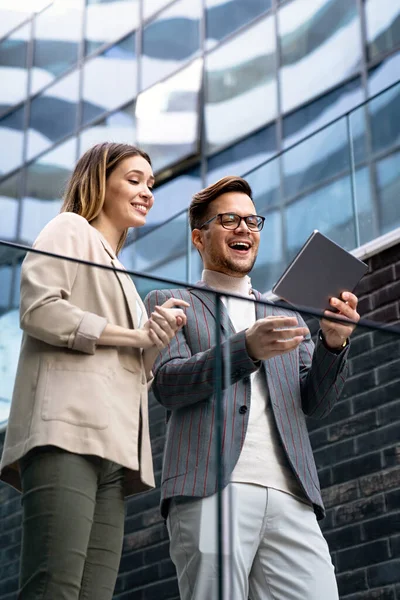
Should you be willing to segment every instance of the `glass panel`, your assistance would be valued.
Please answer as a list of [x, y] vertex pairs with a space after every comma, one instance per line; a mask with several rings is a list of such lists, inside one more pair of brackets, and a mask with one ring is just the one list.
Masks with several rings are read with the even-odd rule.
[[87, 123], [103, 113], [114, 109], [132, 100], [137, 92], [137, 66], [135, 48], [135, 35], [132, 34], [100, 55], [91, 60], [84, 66], [83, 73], [83, 123]]
[[325, 90], [336, 85], [342, 80], [351, 75], [359, 68], [361, 57], [360, 25], [357, 15], [357, 3], [346, 0], [297, 0], [279, 8], [279, 34], [282, 60], [281, 75], [282, 106], [285, 112], [319, 94]]
[[258, 132], [246, 138], [242, 141], [208, 159], [207, 185], [208, 185], [229, 174], [242, 175], [269, 158], [273, 154], [276, 152], [276, 127], [273, 125], [267, 128], [264, 128]]
[[143, 8], [143, 19], [145, 20], [155, 14], [165, 6], [171, 2], [171, 0], [142, 0]]
[[0, 289], [3, 291], [0, 295], [0, 314], [9, 307], [10, 296], [11, 292], [11, 285], [12, 271], [11, 267], [7, 266], [0, 266]]
[[37, 16], [35, 20], [35, 35], [33, 61], [31, 76], [31, 94], [35, 93], [64, 73], [77, 62], [80, 42], [82, 35], [82, 0], [70, 0], [66, 3], [58, 1]]
[[[283, 260], [282, 229], [282, 222], [281, 213], [277, 210], [267, 212], [261, 209], [260, 214], [266, 217], [265, 224], [260, 236], [260, 243], [258, 257], [256, 264], [251, 273], [252, 282], [255, 288], [263, 293], [270, 290], [283, 272], [284, 265]], [[257, 211], [259, 207], [257, 203]]]
[[31, 12], [24, 10], [10, 10], [8, 6], [6, 8], [3, 3], [0, 9], [0, 38], [2, 38], [8, 33], [17, 27], [24, 22], [31, 16]]
[[114, 41], [137, 28], [139, 24], [139, 5], [140, 0], [87, 0], [86, 35], [86, 54], [89, 54], [104, 44]]
[[273, 19], [268, 17], [218, 48], [206, 57], [206, 98], [205, 115], [208, 149], [213, 152], [219, 147], [226, 145], [263, 125], [275, 117], [277, 110], [277, 102], [275, 70], [275, 32]]
[[373, 96], [391, 85], [398, 82], [400, 70], [400, 52], [398, 52], [381, 63], [369, 72], [368, 90], [370, 96]]
[[74, 72], [68, 75], [50, 87], [42, 94], [33, 99], [31, 103], [30, 122], [30, 127], [28, 131], [28, 159], [32, 158], [49, 147], [56, 142], [74, 132], [76, 128], [79, 76], [79, 72]]
[[12, 106], [24, 100], [27, 95], [27, 43], [30, 37], [31, 25], [26, 25], [18, 30], [0, 43], [0, 79], [1, 83], [0, 92], [0, 113]]
[[330, 93], [290, 114], [283, 119], [284, 148], [290, 146], [347, 112], [359, 104], [363, 102], [364, 98], [363, 92], [360, 86], [360, 80], [357, 78]]
[[23, 158], [24, 123], [25, 110], [23, 106], [0, 120], [0, 144], [3, 149], [7, 148], [7, 152], [4, 151], [0, 152], [0, 174], [6, 174], [22, 164]]
[[398, 3], [391, 0], [366, 0], [365, 3], [367, 34], [369, 57], [373, 58], [383, 52], [387, 51], [400, 44], [400, 7]]
[[29, 165], [26, 170], [26, 187], [25, 196], [22, 201], [22, 213], [20, 237], [23, 242], [30, 245], [36, 238], [43, 227], [54, 217], [59, 213], [62, 202], [61, 198], [67, 181], [73, 169], [76, 158], [76, 137], [62, 144]]
[[258, 214], [265, 215], [265, 211], [280, 204], [281, 202], [279, 157], [266, 163], [249, 173], [245, 175], [245, 178], [251, 186], [253, 194], [253, 198]]
[[170, 78], [141, 93], [137, 98], [136, 111], [138, 139], [139, 146], [148, 152], [151, 157], [155, 171], [159, 170], [178, 161], [196, 152], [198, 148], [199, 138], [199, 92], [201, 84], [202, 68], [202, 59], [197, 59], [189, 66]]
[[173, 3], [171, 7], [162, 12], [156, 19], [144, 28], [141, 61], [141, 89], [145, 89], [172, 73], [191, 59], [200, 49], [200, 30], [199, 26], [201, 14], [201, 5], [199, 0], [181, 0]]
[[206, 47], [211, 48], [219, 41], [233, 32], [251, 21], [263, 13], [271, 8], [272, 0], [206, 0]]
[[379, 198], [379, 206], [381, 221], [381, 233], [383, 234], [393, 230], [397, 227], [400, 227], [400, 159], [400, 152], [397, 152], [378, 162], [376, 166], [377, 174], [377, 182]]
[[136, 130], [135, 103], [133, 102], [90, 127], [82, 131], [80, 135], [80, 153], [82, 154], [89, 148], [95, 144], [107, 141], [113, 141], [123, 143], [134, 144], [136, 139]]
[[400, 144], [400, 83], [375, 98], [370, 100], [368, 104], [368, 111], [370, 115], [371, 130], [372, 148], [373, 152], [379, 152], [387, 150]]
[[17, 233], [17, 223], [20, 191], [19, 193], [20, 176], [18, 172], [17, 174], [10, 177], [0, 182], [0, 213], [1, 217], [0, 222], [0, 239], [7, 240], [15, 240]]

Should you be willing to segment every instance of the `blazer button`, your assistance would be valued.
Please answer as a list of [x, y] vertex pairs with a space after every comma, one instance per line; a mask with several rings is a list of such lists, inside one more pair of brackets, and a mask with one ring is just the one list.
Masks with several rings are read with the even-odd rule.
[[239, 413], [243, 415], [246, 414], [248, 409], [246, 405], [242, 405], [239, 409]]

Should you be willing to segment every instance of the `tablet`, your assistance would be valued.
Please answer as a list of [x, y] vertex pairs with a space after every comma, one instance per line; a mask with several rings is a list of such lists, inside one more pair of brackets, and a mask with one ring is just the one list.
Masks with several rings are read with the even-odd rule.
[[273, 293], [289, 303], [300, 307], [317, 309], [322, 311], [326, 309], [333, 310], [329, 303], [331, 297], [340, 297], [342, 292], [347, 291], [352, 292], [359, 281], [368, 270], [368, 266], [325, 236], [316, 229], [308, 239], [272, 289]]

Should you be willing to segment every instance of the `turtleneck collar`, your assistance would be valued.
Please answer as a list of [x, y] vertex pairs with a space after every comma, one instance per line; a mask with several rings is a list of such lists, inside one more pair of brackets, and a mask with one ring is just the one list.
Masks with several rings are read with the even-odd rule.
[[204, 269], [202, 273], [202, 281], [210, 288], [222, 292], [231, 293], [248, 297], [253, 294], [251, 284], [251, 280], [249, 276], [239, 277], [233, 277], [223, 273], [207, 269]]

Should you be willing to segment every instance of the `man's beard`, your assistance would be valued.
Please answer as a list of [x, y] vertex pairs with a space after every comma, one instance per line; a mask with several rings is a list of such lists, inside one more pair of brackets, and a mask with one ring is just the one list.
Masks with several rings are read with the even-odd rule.
[[256, 260], [258, 254], [256, 254], [251, 262], [246, 264], [238, 262], [238, 263], [228, 257], [222, 257], [212, 252], [211, 256], [213, 264], [219, 268], [223, 272], [227, 271], [234, 274], [239, 275], [246, 275], [252, 270]]

